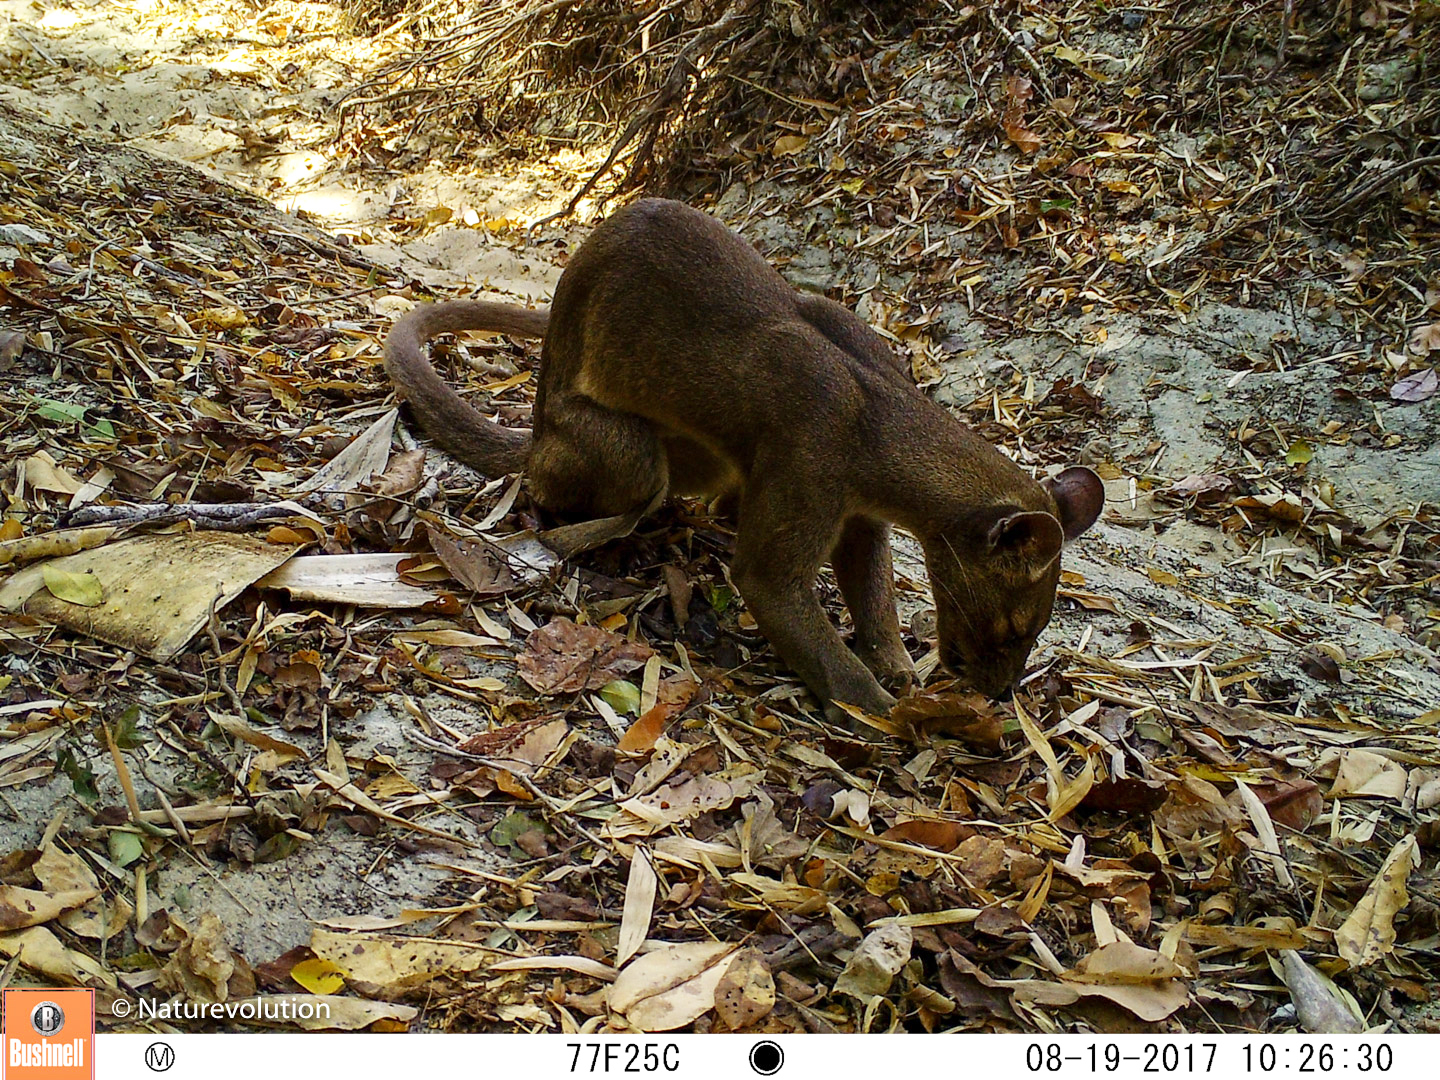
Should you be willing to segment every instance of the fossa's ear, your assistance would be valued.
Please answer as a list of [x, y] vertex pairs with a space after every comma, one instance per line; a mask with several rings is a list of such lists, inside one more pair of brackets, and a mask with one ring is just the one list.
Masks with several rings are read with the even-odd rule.
[[997, 518], [988, 530], [987, 541], [990, 554], [1005, 554], [1019, 558], [1038, 571], [1044, 570], [1058, 555], [1064, 539], [1061, 525], [1054, 515], [1043, 511], [1019, 511]]
[[1095, 472], [1085, 466], [1066, 468], [1058, 475], [1041, 482], [1056, 502], [1065, 541], [1074, 540], [1088, 529], [1097, 519], [1104, 506], [1104, 492], [1103, 483]]

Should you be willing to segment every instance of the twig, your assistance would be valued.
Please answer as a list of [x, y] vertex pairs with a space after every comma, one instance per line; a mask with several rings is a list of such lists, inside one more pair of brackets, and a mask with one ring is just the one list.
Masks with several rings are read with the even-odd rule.
[[699, 33], [677, 56], [666, 79], [649, 105], [628, 124], [614, 144], [604, 161], [583, 184], [563, 209], [533, 222], [526, 230], [527, 244], [538, 228], [571, 215], [580, 202], [609, 170], [624, 150], [647, 125], [654, 124], [654, 128], [637, 154], [638, 161], [652, 148], [662, 116], [682, 97], [687, 81], [695, 70], [692, 61], [694, 54], [716, 42], [747, 12], [750, 4], [744, 4], [738, 9], [730, 8], [713, 24]]
[[576, 821], [566, 809], [564, 803], [542, 791], [530, 778], [518, 770], [517, 763], [507, 764], [503, 761], [463, 751], [454, 746], [406, 728], [405, 735], [408, 740], [429, 749], [507, 773], [528, 789], [533, 796], [553, 813], [566, 819], [568, 826], [601, 849], [606, 849], [609, 845]]
[[995, 14], [993, 7], [987, 7], [986, 10], [989, 20], [994, 28], [1021, 57], [1039, 83], [1047, 101], [1053, 100], [1056, 95], [1043, 68], [1037, 60], [1009, 29], [1002, 25]]
[[1409, 171], [1440, 165], [1440, 155], [1429, 155], [1399, 163], [1381, 171], [1375, 176], [1352, 188], [1351, 192], [1330, 210], [1321, 212], [1314, 215], [1315, 220], [1326, 221], [1334, 219], [1355, 204], [1368, 198]]
[[67, 517], [65, 524], [75, 526], [106, 524], [125, 526], [171, 524], [182, 521], [189, 521], [202, 528], [223, 531], [241, 531], [261, 522], [309, 515], [298, 503], [283, 502], [274, 504], [234, 503], [153, 503], [83, 506]]

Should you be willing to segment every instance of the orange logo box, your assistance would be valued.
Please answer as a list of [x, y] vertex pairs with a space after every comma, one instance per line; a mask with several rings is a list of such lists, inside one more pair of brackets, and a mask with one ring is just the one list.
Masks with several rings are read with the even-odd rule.
[[6, 1080], [94, 1080], [94, 1001], [93, 990], [41, 990], [4, 990], [3, 995], [3, 1069]]

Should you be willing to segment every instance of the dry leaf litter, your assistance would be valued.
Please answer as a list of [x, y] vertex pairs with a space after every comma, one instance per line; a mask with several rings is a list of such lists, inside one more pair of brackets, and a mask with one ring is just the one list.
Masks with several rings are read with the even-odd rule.
[[[1059, 615], [1013, 705], [956, 693], [937, 670], [922, 566], [901, 547], [902, 615], [929, 687], [892, 714], [834, 729], [772, 656], [727, 577], [729, 530], [701, 504], [677, 503], [603, 534], [555, 534], [515, 478], [478, 478], [415, 443], [388, 403], [377, 350], [390, 316], [426, 292], [345, 244], [185, 167], [50, 126], [0, 104], [0, 435], [7, 507], [0, 533], [0, 798], [23, 845], [0, 845], [0, 983], [96, 986], [103, 1024], [117, 995], [233, 1002], [295, 996], [332, 1005], [330, 1028], [565, 1031], [1433, 1030], [1440, 791], [1435, 411], [1440, 312], [1435, 172], [1440, 95], [1424, 54], [1440, 24], [1425, 3], [1312, 8], [1178, 5], [1071, 11], [1057, 5], [810, 7], [764, 3], [622, 6], [575, 3], [492, 6], [471, 22], [425, 23], [364, 7], [381, 63], [342, 104], [338, 143], [361, 171], [436, 153], [434, 132], [463, 108], [474, 131], [520, 154], [578, 138], [597, 108], [615, 107], [605, 153], [570, 174], [581, 208], [624, 188], [689, 183], [796, 280], [851, 303], [909, 354], [916, 380], [1033, 468], [1083, 457], [1111, 486], [1107, 525], [1068, 556]], [[502, 424], [527, 420], [536, 357], [495, 340], [441, 345], [436, 358]], [[251, 78], [294, 79], [283, 57], [355, 67], [314, 5], [278, 4], [249, 24]], [[1265, 341], [1235, 343], [1221, 381], [1196, 384], [1188, 337], [1227, 338], [1226, 311], [1271, 302], [1299, 306]], [[320, 140], [293, 99], [212, 147], [214, 162], [271, 157], [286, 138]], [[1392, 498], [1356, 498], [1327, 477], [1362, 455], [1396, 463]], [[394, 211], [388, 234], [421, 236], [455, 224], [449, 206]], [[32, 91], [48, 78], [42, 48], [8, 58], [6, 81]], [[1167, 343], [1143, 380], [1116, 358], [1151, 335]], [[1218, 559], [1198, 560], [1154, 540], [1202, 530]], [[530, 222], [461, 216], [465, 226], [506, 242]], [[547, 257], [560, 266], [573, 238], [541, 228]]]

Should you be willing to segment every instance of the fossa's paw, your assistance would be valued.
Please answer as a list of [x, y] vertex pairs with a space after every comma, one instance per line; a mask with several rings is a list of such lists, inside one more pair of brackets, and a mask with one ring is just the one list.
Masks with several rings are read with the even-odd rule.
[[904, 697], [918, 686], [918, 679], [913, 663], [907, 653], [901, 648], [898, 655], [885, 651], [861, 652], [857, 654], [884, 689], [897, 697]]
[[[877, 687], [866, 703], [858, 706], [868, 714], [882, 717], [887, 716], [897, 699], [882, 688]], [[858, 730], [859, 725], [855, 717], [831, 700], [825, 704], [826, 719], [833, 724], [853, 730]]]

